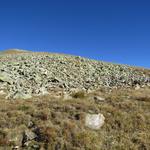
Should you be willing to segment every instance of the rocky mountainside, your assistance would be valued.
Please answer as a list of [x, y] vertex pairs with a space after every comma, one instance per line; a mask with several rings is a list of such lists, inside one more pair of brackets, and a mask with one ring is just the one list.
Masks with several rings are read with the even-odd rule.
[[0, 53], [0, 88], [6, 91], [8, 99], [14, 98], [25, 98], [23, 99], [29, 98], [35, 95], [47, 94], [50, 90], [57, 89], [62, 90], [68, 92], [74, 89], [78, 89], [88, 91], [86, 90], [91, 90], [98, 89], [101, 87], [117, 88], [118, 87], [128, 87], [150, 85], [150, 70], [136, 68], [123, 65], [114, 64], [98, 61], [88, 59], [77, 56], [73, 56], [60, 54], [50, 53], [38, 53], [25, 51], [16, 49], [12, 50], [4, 51]]
[[150, 146], [150, 74], [150, 70], [122, 65], [114, 64], [82, 58], [83, 57], [59, 54], [39, 52], [24, 51], [15, 49], [0, 52], [0, 150], [149, 150]]

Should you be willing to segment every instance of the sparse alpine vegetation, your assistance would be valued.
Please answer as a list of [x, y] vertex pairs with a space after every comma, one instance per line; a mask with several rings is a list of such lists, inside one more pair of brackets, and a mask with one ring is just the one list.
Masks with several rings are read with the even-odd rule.
[[[48, 95], [35, 97], [25, 100], [20, 99], [13, 101], [8, 101], [1, 95], [0, 97], [0, 149], [4, 150], [19, 149], [28, 150], [26, 149], [41, 150], [109, 150], [126, 150], [130, 149], [135, 150], [149, 150], [150, 144], [150, 106], [150, 88], [142, 88], [138, 90], [130, 89], [114, 89], [112, 90], [103, 88], [89, 93], [85, 93], [84, 97], [72, 97], [71, 95], [67, 98], [62, 95], [56, 98], [56, 93]], [[98, 114], [100, 113], [104, 115], [105, 121], [102, 127], [96, 130], [87, 126], [86, 123], [86, 116], [90, 114]]]
[[14, 149], [19, 150], [100, 150], [149, 150], [150, 146], [150, 74], [150, 70], [108, 63], [82, 58], [82, 57], [59, 54], [43, 53], [35, 53], [26, 51], [10, 50], [9, 51], [0, 53], [0, 149], [5, 150], [10, 150]]

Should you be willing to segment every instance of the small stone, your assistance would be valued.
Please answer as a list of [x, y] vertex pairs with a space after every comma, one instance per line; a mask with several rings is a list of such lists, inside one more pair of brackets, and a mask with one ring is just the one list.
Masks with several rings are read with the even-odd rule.
[[33, 141], [28, 141], [24, 143], [23, 142], [23, 146], [24, 146], [28, 147], [32, 142]]
[[139, 90], [140, 89], [140, 85], [138, 84], [136, 84], [135, 89], [135, 90]]
[[105, 101], [105, 98], [98, 96], [94, 96], [94, 99], [96, 102]]
[[34, 126], [34, 123], [31, 121], [28, 122], [28, 127], [31, 128]]
[[15, 150], [19, 149], [19, 146], [16, 146], [12, 149], [17, 149]]
[[92, 129], [96, 130], [100, 129], [100, 127], [104, 124], [105, 116], [104, 118], [103, 114], [99, 114], [101, 113], [97, 114], [87, 114], [85, 120], [85, 126], [86, 126]]
[[63, 100], [68, 100], [73, 98], [68, 94], [67, 93], [63, 95]]
[[17, 92], [13, 97], [15, 99], [30, 99], [32, 96], [29, 94], [25, 94], [21, 92]]
[[29, 130], [26, 130], [24, 134], [25, 137], [27, 141], [30, 140], [32, 140], [36, 138], [36, 134], [33, 132]]
[[41, 147], [38, 145], [33, 145], [32, 147], [35, 149], [39, 149]]
[[49, 94], [49, 93], [45, 87], [41, 87], [40, 90], [41, 95], [45, 95]]
[[5, 95], [6, 93], [2, 90], [0, 90], [0, 95]]

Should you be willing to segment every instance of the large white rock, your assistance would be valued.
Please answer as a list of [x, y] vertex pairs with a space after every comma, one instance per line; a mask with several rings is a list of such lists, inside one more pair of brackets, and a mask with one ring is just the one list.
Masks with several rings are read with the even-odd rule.
[[100, 129], [100, 127], [104, 124], [105, 116], [104, 118], [103, 114], [99, 114], [101, 113], [97, 114], [87, 114], [85, 120], [85, 126], [86, 126], [92, 129], [96, 130]]

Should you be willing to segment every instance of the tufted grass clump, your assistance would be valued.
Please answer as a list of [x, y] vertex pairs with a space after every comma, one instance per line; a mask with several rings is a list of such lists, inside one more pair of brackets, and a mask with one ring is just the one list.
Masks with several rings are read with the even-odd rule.
[[70, 95], [74, 98], [85, 98], [85, 92], [83, 91], [77, 91], [79, 92], [75, 92]]
[[24, 105], [22, 105], [18, 107], [18, 110], [22, 111], [26, 111], [30, 109], [30, 106]]

